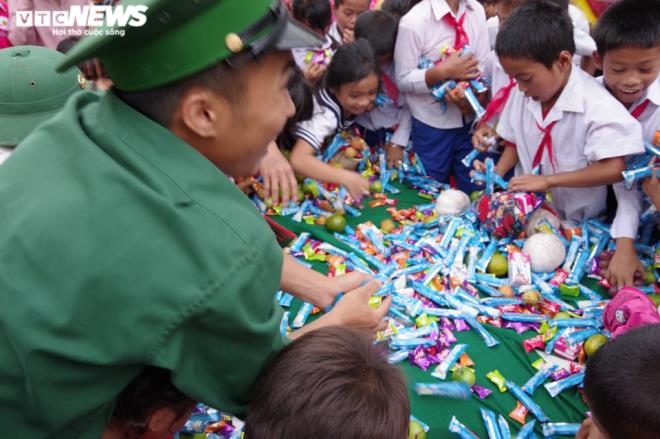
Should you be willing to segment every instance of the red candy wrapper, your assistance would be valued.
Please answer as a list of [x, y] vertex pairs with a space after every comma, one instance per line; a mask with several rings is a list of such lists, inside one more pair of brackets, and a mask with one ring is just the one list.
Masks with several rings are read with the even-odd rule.
[[544, 349], [546, 344], [543, 340], [542, 334], [531, 338], [523, 341], [522, 344], [525, 351], [529, 353], [536, 349]]
[[549, 283], [553, 285], [558, 286], [564, 283], [568, 277], [569, 276], [569, 272], [560, 268], [555, 273], [555, 274]]
[[560, 338], [555, 345], [554, 350], [555, 354], [559, 356], [568, 360], [573, 361], [577, 358], [580, 350], [580, 345], [568, 345], [564, 338]]

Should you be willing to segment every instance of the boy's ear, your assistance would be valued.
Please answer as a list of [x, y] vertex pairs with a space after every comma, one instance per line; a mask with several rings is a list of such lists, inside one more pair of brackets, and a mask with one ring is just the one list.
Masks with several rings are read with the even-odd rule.
[[177, 415], [171, 408], [161, 408], [154, 411], [149, 418], [147, 428], [150, 434], [155, 437], [164, 437], [168, 434], [173, 432], [169, 431], [171, 426], [177, 419]]
[[565, 50], [560, 52], [558, 59], [558, 64], [560, 68], [564, 69], [571, 66], [572, 62], [573, 55], [568, 51]]
[[594, 51], [592, 55], [593, 62], [597, 69], [602, 70], [603, 70], [603, 59], [599, 53], [598, 51]]

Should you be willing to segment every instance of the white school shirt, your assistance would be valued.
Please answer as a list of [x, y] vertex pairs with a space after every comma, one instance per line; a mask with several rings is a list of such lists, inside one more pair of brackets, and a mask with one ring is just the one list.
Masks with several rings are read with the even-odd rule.
[[[455, 29], [443, 20], [444, 15], [452, 13], [445, 0], [422, 0], [407, 13], [400, 21], [394, 56], [396, 71], [396, 81], [401, 92], [406, 93], [406, 101], [413, 117], [430, 126], [441, 129], [459, 128], [465, 124], [460, 109], [455, 105], [449, 104], [445, 110], [432, 94], [425, 80], [426, 69], [418, 69], [419, 60], [423, 57], [435, 62], [441, 58], [440, 49], [446, 46], [453, 46], [455, 39]], [[460, 0], [457, 18], [466, 13], [463, 26], [468, 36], [471, 51], [480, 62], [481, 69], [489, 51], [488, 35], [484, 9], [476, 0]]]
[[312, 119], [298, 123], [294, 132], [295, 139], [302, 139], [309, 143], [315, 150], [321, 151], [327, 138], [337, 133], [338, 131], [350, 128], [356, 119], [345, 117], [344, 112], [335, 98], [329, 93], [327, 89], [321, 89], [314, 97], [314, 107]]
[[[617, 211], [610, 230], [611, 238], [626, 237], [636, 239], [640, 216], [642, 210], [643, 194], [641, 190], [637, 187], [630, 190], [625, 189], [624, 183], [617, 183], [613, 187], [617, 200]], [[649, 104], [642, 113], [638, 116], [637, 121], [641, 124], [643, 139], [651, 144], [656, 131], [660, 129], [660, 75], [649, 87], [646, 91], [645, 95], [632, 105], [628, 110], [632, 112], [648, 98]], [[599, 76], [598, 80], [602, 83], [603, 78]]]
[[487, 25], [489, 40], [490, 47], [491, 51], [495, 50], [496, 39], [499, 28], [499, 17], [496, 15], [487, 19]]
[[[398, 102], [378, 107], [371, 111], [358, 116], [357, 122], [366, 129], [374, 131], [383, 128], [389, 129], [395, 127], [397, 127], [392, 136], [391, 143], [404, 147], [408, 145], [410, 135], [412, 127], [412, 117], [408, 108], [405, 102], [405, 97], [403, 93], [399, 93]], [[394, 63], [389, 63], [382, 66], [382, 71], [394, 80]]]
[[[639, 123], [592, 77], [580, 69], [573, 67], [568, 80], [556, 103], [543, 119], [541, 103], [528, 98], [518, 89], [513, 90], [499, 120], [497, 131], [502, 138], [516, 145], [519, 158], [515, 171], [516, 175], [531, 174], [534, 157], [544, 135], [537, 125], [544, 127], [557, 120], [551, 133], [555, 162], [554, 170], [545, 151], [541, 160], [542, 173], [546, 175], [580, 170], [592, 163], [603, 159], [638, 154], [644, 151]], [[606, 206], [606, 185], [586, 188], [556, 188], [552, 190], [553, 206], [562, 218], [577, 221], [597, 217]]]

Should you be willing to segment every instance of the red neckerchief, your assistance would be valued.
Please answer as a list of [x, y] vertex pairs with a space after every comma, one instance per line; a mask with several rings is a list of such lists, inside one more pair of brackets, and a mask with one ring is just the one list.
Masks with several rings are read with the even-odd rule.
[[502, 88], [495, 94], [486, 108], [484, 115], [478, 123], [479, 128], [492, 119], [492, 118], [501, 113], [505, 105], [509, 98], [512, 89], [517, 85], [516, 81], [512, 78], [510, 78], [509, 82], [506, 86]]
[[396, 84], [388, 74], [384, 72], [381, 73], [381, 78], [386, 95], [392, 100], [395, 105], [397, 104], [400, 92]]
[[544, 128], [537, 123], [536, 124], [537, 128], [543, 133], [543, 136], [537, 150], [533, 160], [532, 167], [534, 168], [539, 165], [542, 159], [544, 150], [548, 150], [548, 157], [554, 172], [555, 172], [554, 155], [552, 141], [551, 130], [558, 121], [553, 121]]
[[460, 16], [458, 20], [450, 13], [447, 13], [442, 19], [447, 23], [452, 26], [455, 30], [455, 34], [454, 49], [458, 51], [458, 50], [462, 49], [465, 45], [469, 44], [469, 38], [463, 26], [466, 14], [465, 12]]
[[642, 103], [632, 110], [630, 114], [636, 119], [638, 119], [648, 106], [651, 100], [647, 99], [646, 100], [642, 102]]

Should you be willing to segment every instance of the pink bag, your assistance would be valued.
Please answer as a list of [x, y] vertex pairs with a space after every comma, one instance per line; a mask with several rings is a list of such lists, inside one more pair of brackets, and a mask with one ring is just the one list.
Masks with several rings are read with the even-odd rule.
[[625, 287], [619, 291], [604, 309], [603, 320], [605, 328], [611, 332], [613, 338], [624, 333], [633, 328], [644, 325], [660, 323], [660, 315], [653, 301], [645, 294], [635, 288]]

